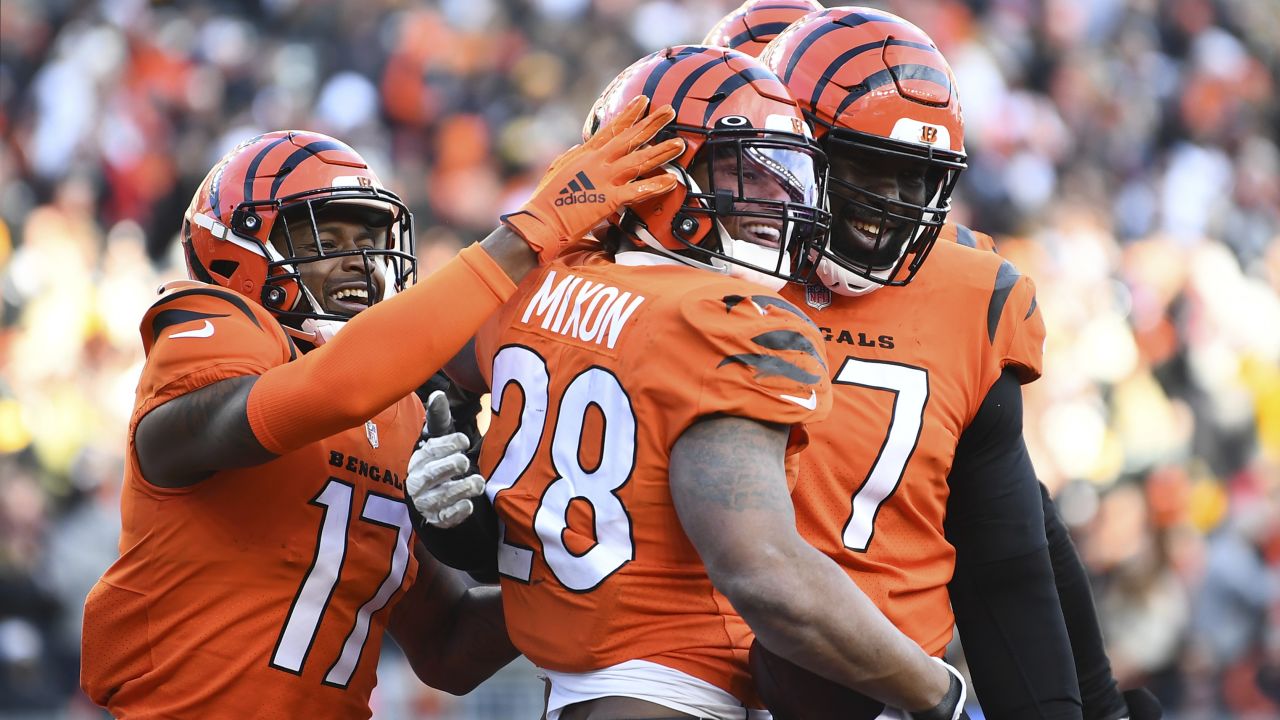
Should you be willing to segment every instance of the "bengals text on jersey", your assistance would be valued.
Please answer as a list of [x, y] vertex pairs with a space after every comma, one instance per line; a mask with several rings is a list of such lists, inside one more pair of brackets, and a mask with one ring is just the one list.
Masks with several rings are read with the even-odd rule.
[[404, 497], [403, 475], [424, 419], [420, 401], [409, 395], [364, 424], [257, 466], [220, 471], [207, 480], [185, 488], [167, 489], [152, 485], [143, 477], [134, 445], [134, 430], [145, 413], [174, 398], [226, 378], [262, 373], [295, 357], [296, 349], [274, 317], [260, 305], [235, 292], [197, 281], [173, 282], [143, 318], [140, 329], [147, 356], [131, 421], [122, 502], [121, 556], [92, 589], [85, 603], [82, 684], [90, 698], [121, 718], [210, 717], [208, 707], [225, 708], [224, 717], [367, 717], [381, 641], [391, 607], [414, 581], [418, 564], [412, 553], [413, 531]]

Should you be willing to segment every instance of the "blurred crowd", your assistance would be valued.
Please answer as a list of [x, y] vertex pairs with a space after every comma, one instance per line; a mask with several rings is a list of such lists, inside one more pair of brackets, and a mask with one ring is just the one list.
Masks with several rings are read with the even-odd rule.
[[[1027, 388], [1026, 434], [1038, 471], [1056, 495], [1092, 574], [1109, 650], [1122, 685], [1147, 684], [1176, 718], [1276, 718], [1280, 708], [1280, 3], [1274, 0], [894, 0], [869, 3], [912, 19], [933, 36], [957, 72], [971, 166], [962, 177], [955, 220], [997, 236], [1000, 252], [1035, 279], [1048, 329], [1045, 377]], [[424, 270], [487, 233], [500, 213], [518, 204], [549, 159], [579, 138], [583, 116], [606, 81], [644, 52], [700, 38], [734, 0], [201, 0], [0, 0], [0, 644], [0, 717], [100, 717], [77, 692], [80, 608], [86, 591], [115, 555], [123, 439], [142, 359], [136, 326], [160, 282], [184, 275], [175, 241], [182, 211], [210, 164], [240, 139], [274, 128], [305, 128], [336, 135], [364, 154], [414, 211]], [[420, 689], [391, 648], [384, 660], [374, 717], [535, 717], [542, 688], [528, 664], [516, 666], [462, 701]]]

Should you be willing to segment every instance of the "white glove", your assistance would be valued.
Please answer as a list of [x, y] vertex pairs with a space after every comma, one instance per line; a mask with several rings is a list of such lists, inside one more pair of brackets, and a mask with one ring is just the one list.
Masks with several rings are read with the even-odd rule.
[[423, 431], [424, 440], [411, 456], [406, 481], [407, 491], [419, 513], [428, 524], [444, 529], [458, 525], [472, 514], [473, 506], [470, 499], [484, 492], [484, 479], [478, 474], [468, 474], [471, 465], [465, 454], [470, 444], [466, 434], [458, 432], [448, 433], [453, 424], [445, 392], [435, 391], [429, 396], [427, 404], [427, 418]]

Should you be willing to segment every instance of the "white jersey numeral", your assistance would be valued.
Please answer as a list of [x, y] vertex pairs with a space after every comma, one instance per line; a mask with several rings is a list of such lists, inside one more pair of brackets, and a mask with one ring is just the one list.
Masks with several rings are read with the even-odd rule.
[[[315, 640], [320, 623], [338, 582], [345, 559], [354, 491], [353, 485], [331, 477], [324, 487], [310, 503], [324, 508], [315, 555], [287, 616], [270, 663], [271, 667], [300, 675]], [[371, 493], [366, 498], [360, 518], [371, 523], [396, 530], [397, 536], [386, 576], [373, 596], [361, 606], [339, 654], [326, 674], [323, 684], [346, 688], [359, 661], [368, 636], [371, 616], [386, 606], [402, 583], [409, 564], [412, 521], [404, 501]]]
[[833, 378], [833, 383], [858, 386], [894, 393], [894, 402], [889, 429], [876, 460], [865, 480], [851, 497], [851, 514], [844, 528], [842, 540], [845, 547], [860, 552], [866, 551], [873, 536], [875, 519], [882, 505], [897, 489], [909, 460], [917, 445], [922, 429], [924, 412], [928, 397], [928, 372], [922, 368], [886, 362], [847, 358]]
[[[545, 491], [534, 515], [534, 526], [546, 563], [555, 577], [565, 588], [579, 592], [590, 591], [634, 557], [631, 520], [616, 492], [629, 480], [635, 465], [636, 423], [631, 401], [614, 375], [603, 367], [591, 367], [573, 379], [560, 397], [550, 448], [550, 459], [557, 475]], [[525, 399], [519, 422], [485, 488], [495, 503], [499, 494], [513, 486], [528, 469], [543, 439], [550, 400], [549, 378], [545, 362], [527, 347], [507, 346], [494, 357], [492, 406], [494, 414], [499, 414], [509, 384], [517, 385]], [[593, 512], [595, 544], [583, 553], [574, 553], [564, 542], [570, 503], [580, 498], [590, 503]], [[599, 465], [590, 471], [582, 467], [579, 454], [587, 411], [593, 405], [602, 413], [604, 430]], [[506, 543], [504, 528], [498, 568], [506, 576], [526, 582], [530, 580], [534, 550]]]

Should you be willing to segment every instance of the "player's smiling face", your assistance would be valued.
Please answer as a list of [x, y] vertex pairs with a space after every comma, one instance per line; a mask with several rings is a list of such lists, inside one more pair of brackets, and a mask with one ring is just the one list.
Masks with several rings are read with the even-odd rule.
[[380, 250], [386, 247], [387, 229], [386, 225], [387, 213], [359, 208], [336, 206], [317, 214], [314, 233], [308, 217], [291, 219], [287, 227], [294, 246], [291, 254], [282, 233], [273, 238], [273, 244], [282, 255], [304, 257], [315, 256], [320, 254], [351, 253], [295, 263], [304, 285], [320, 305], [319, 311], [328, 314], [351, 317], [383, 298], [383, 262], [375, 257], [368, 260], [355, 251], [363, 249]]
[[[880, 205], [872, 195], [896, 202], [923, 205], [929, 200], [927, 165], [904, 158], [891, 158], [875, 153], [850, 150], [830, 155], [832, 230], [832, 249], [855, 262], [868, 264], [872, 267], [885, 267], [896, 260], [914, 225], [901, 219], [886, 216], [877, 208], [867, 207]], [[903, 206], [890, 207], [891, 212], [903, 214]], [[851, 195], [849, 187], [857, 189]], [[854, 196], [861, 202], [852, 202]]]
[[[747, 201], [736, 201], [732, 209], [749, 214], [718, 217], [730, 237], [770, 248], [781, 247], [784, 222], [776, 209]], [[710, 163], [700, 162], [690, 167], [690, 174], [704, 192], [727, 189], [735, 195], [739, 195], [739, 163], [736, 154], [717, 152]], [[746, 158], [741, 161], [741, 197], [780, 201], [791, 200], [791, 193], [775, 174], [767, 172], [760, 164]]]

